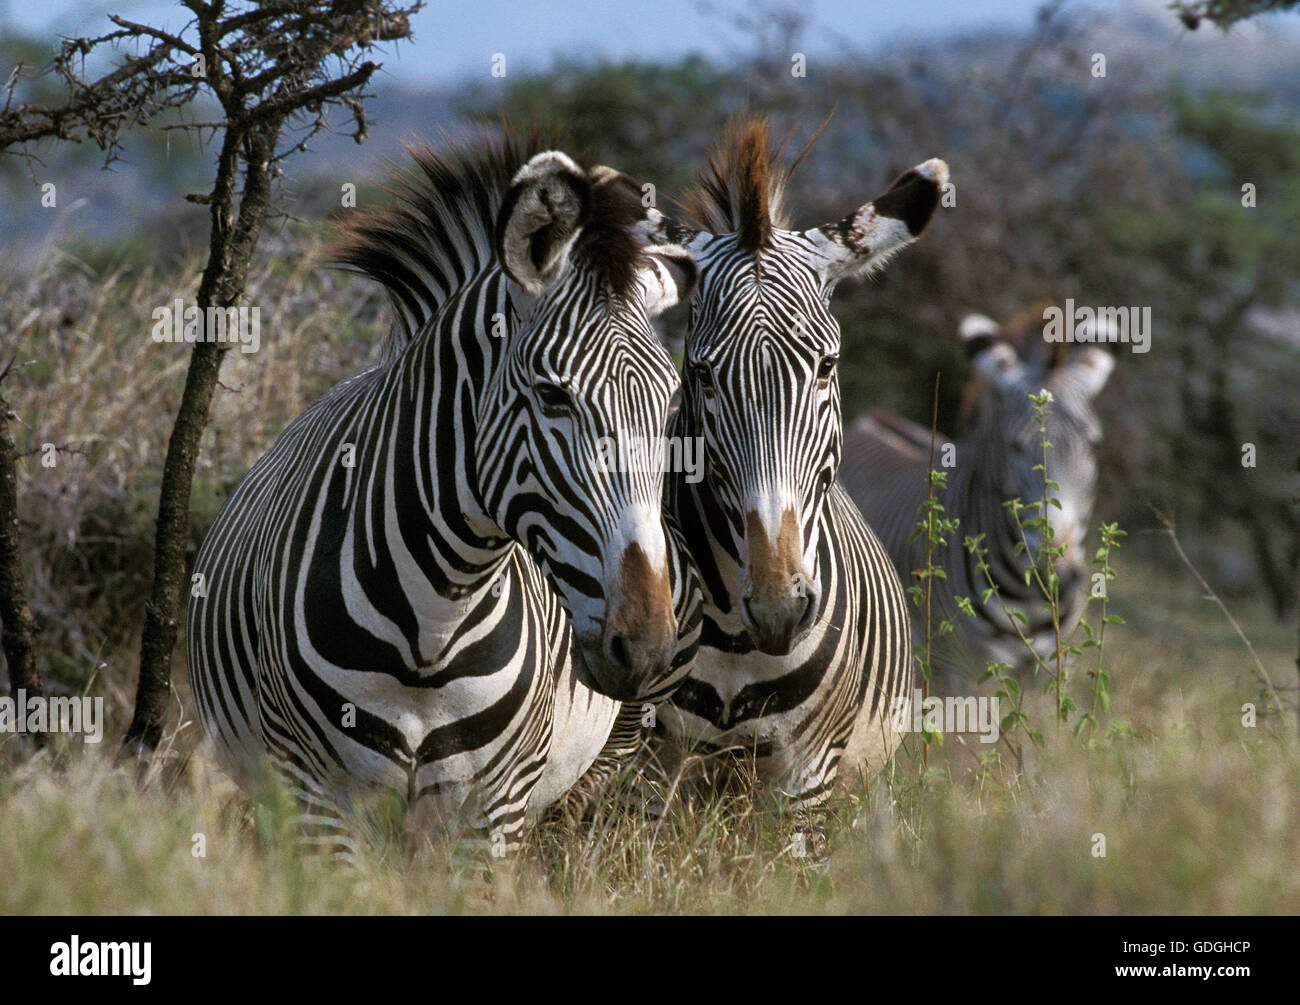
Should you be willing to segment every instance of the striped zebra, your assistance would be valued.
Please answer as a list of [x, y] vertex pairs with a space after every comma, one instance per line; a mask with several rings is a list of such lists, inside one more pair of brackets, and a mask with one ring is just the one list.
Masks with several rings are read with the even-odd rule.
[[835, 286], [846, 277], [868, 274], [921, 234], [937, 207], [949, 173], [943, 161], [930, 160], [906, 172], [882, 195], [836, 222], [804, 231], [791, 230], [781, 203], [790, 171], [771, 144], [767, 122], [758, 119], [732, 128], [685, 204], [698, 229], [670, 225], [666, 231], [693, 254], [700, 269], [686, 342], [681, 406], [671, 425], [671, 436], [703, 438], [704, 477], [694, 483], [681, 472], [669, 475], [669, 509], [681, 523], [705, 590], [704, 625], [698, 657], [687, 679], [658, 711], [656, 749], [671, 772], [686, 750], [742, 749], [753, 756], [757, 776], [777, 785], [797, 806], [808, 809], [880, 768], [901, 741], [899, 706], [910, 698], [913, 672], [904, 594], [887, 554], [834, 478], [840, 461], [842, 424], [836, 368], [841, 334], [828, 305]]
[[354, 853], [355, 796], [367, 790], [395, 790], [450, 831], [488, 829], [496, 846], [513, 847], [524, 821], [560, 797], [585, 771], [606, 741], [621, 700], [660, 694], [687, 670], [699, 629], [699, 587], [680, 542], [663, 528], [661, 470], [618, 470], [602, 462], [598, 442], [607, 436], [661, 436], [679, 377], [648, 320], [689, 293], [696, 273], [681, 248], [645, 249], [647, 222], [638, 186], [611, 168], [585, 169], [536, 138], [524, 145], [508, 137], [443, 153], [413, 148], [414, 170], [395, 181], [396, 203], [345, 227], [337, 262], [384, 285], [396, 319], [378, 365], [341, 382], [290, 425], [229, 497], [198, 553], [195, 569], [207, 586], [189, 608], [188, 656], [199, 718], [223, 765], [238, 778], [267, 765], [284, 775], [300, 803], [303, 843]]
[[[1069, 548], [1058, 564], [1061, 630], [1067, 636], [1077, 624], [1086, 600], [1088, 557], [1082, 549], [1094, 502], [1100, 429], [1092, 404], [1113, 370], [1114, 356], [1104, 345], [1048, 343], [1042, 337], [1042, 312], [1032, 311], [1003, 327], [980, 315], [968, 315], [958, 330], [975, 372], [964, 394], [965, 435], [954, 441], [941, 436], [935, 438], [935, 469], [949, 467], [946, 492], [937, 493], [947, 515], [960, 523], [947, 549], [932, 557], [947, 578], [933, 580], [931, 623], [952, 622], [955, 632], [932, 638], [931, 665], [943, 686], [966, 691], [991, 660], [1006, 662], [1022, 673], [1035, 664], [1003, 605], [1023, 611], [1028, 621], [1019, 627], [1041, 658], [1056, 651], [1052, 612], [1037, 583], [1026, 585], [1025, 575], [1043, 542], [1039, 530], [1025, 528], [1028, 553], [1015, 553], [1020, 534], [1005, 501], [1017, 498], [1028, 504], [1043, 498], [1042, 447], [1029, 396], [1045, 388], [1053, 394], [1046, 426], [1048, 476], [1059, 484], [1060, 508], [1046, 508], [1054, 543]], [[898, 571], [908, 582], [925, 564], [925, 540], [912, 537], [927, 490], [931, 445], [931, 431], [895, 415], [875, 411], [847, 427], [840, 480], [884, 542]], [[982, 534], [998, 595], [981, 601], [988, 584], [962, 543], [964, 536]], [[910, 604], [917, 639], [924, 634], [924, 611]], [[954, 597], [970, 597], [977, 617], [960, 613]]]

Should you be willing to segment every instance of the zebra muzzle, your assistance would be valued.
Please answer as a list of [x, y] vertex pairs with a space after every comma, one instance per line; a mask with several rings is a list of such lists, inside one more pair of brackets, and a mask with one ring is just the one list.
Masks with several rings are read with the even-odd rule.
[[746, 527], [747, 564], [739, 588], [741, 616], [756, 646], [768, 655], [787, 655], [811, 627], [820, 606], [820, 585], [804, 570], [801, 549], [802, 538], [793, 510], [787, 508], [781, 514], [778, 533], [774, 537], [767, 532], [757, 512], [750, 511]]
[[671, 631], [625, 631], [616, 629], [603, 631], [594, 639], [577, 641], [580, 656], [577, 677], [588, 687], [611, 698], [623, 701], [637, 700], [650, 692], [668, 675], [676, 648], [676, 628], [674, 619]]
[[768, 655], [788, 655], [810, 629], [817, 613], [819, 592], [816, 584], [805, 580], [804, 587], [793, 586], [788, 595], [778, 595], [774, 600], [757, 591], [751, 592], [749, 596], [742, 596], [739, 604], [742, 617], [757, 648]]
[[672, 593], [667, 567], [653, 568], [641, 547], [634, 543], [621, 556], [617, 589], [611, 594], [603, 625], [597, 637], [578, 640], [589, 677], [584, 683], [602, 693], [620, 700], [635, 700], [648, 693], [667, 676], [677, 649], [677, 623], [673, 608]]

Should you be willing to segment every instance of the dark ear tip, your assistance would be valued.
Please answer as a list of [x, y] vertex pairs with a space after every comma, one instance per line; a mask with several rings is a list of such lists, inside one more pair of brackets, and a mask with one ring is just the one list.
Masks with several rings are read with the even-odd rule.
[[982, 353], [992, 348], [1003, 340], [999, 334], [985, 332], [964, 339], [964, 346], [968, 359], [973, 359]]
[[913, 236], [920, 236], [932, 219], [942, 197], [939, 185], [921, 176], [914, 168], [900, 177], [883, 196], [874, 201], [874, 207], [879, 215], [901, 220]]
[[902, 220], [914, 237], [920, 236], [930, 223], [941, 200], [943, 189], [949, 178], [949, 169], [945, 162], [936, 157], [901, 173], [882, 196], [874, 202], [877, 213]]

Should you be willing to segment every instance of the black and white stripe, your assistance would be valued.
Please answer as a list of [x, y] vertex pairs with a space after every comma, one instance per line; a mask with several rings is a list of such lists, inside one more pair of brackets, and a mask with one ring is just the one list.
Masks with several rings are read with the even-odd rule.
[[680, 474], [669, 479], [669, 509], [681, 523], [705, 591], [705, 622], [698, 658], [689, 676], [659, 712], [659, 754], [670, 768], [687, 748], [739, 747], [756, 755], [757, 771], [806, 808], [881, 767], [901, 740], [895, 711], [910, 696], [913, 672], [904, 594], [887, 554], [835, 479], [840, 458], [842, 426], [836, 366], [841, 336], [828, 304], [839, 280], [871, 271], [920, 234], [938, 204], [948, 171], [942, 161], [930, 160], [901, 176], [884, 195], [835, 223], [805, 231], [788, 230], [778, 206], [788, 171], [773, 164], [765, 125], [754, 122], [733, 136], [698, 189], [692, 210], [706, 230], [669, 229], [694, 256], [701, 272], [687, 338], [682, 405], [672, 424], [673, 435], [704, 438], [705, 478], [692, 485]]
[[606, 436], [659, 436], [679, 379], [648, 320], [689, 292], [695, 269], [680, 248], [644, 249], [640, 189], [616, 171], [584, 168], [535, 139], [526, 151], [509, 139], [443, 155], [412, 150], [416, 169], [397, 185], [398, 203], [349, 226], [337, 256], [344, 265], [383, 282], [397, 318], [380, 364], [340, 383], [290, 425], [226, 501], [195, 562], [208, 587], [189, 610], [189, 665], [200, 719], [223, 764], [241, 777], [268, 764], [287, 777], [302, 804], [306, 840], [349, 848], [352, 795], [375, 786], [398, 790], [412, 805], [425, 800], [448, 827], [488, 828], [512, 845], [524, 821], [566, 792], [601, 750], [622, 700], [662, 694], [688, 667], [700, 625], [695, 575], [662, 519], [663, 472], [606, 470], [596, 444]]

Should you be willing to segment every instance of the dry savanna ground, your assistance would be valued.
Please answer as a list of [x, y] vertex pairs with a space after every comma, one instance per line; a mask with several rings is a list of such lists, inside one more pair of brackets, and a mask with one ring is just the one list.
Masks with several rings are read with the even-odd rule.
[[[37, 276], [0, 291], [0, 323], [18, 335], [29, 364], [8, 387], [29, 450], [48, 440], [68, 448], [52, 470], [29, 458], [22, 485], [27, 567], [48, 678], [56, 692], [104, 695], [110, 723], [99, 746], [59, 737], [39, 755], [13, 735], [0, 738], [0, 913], [785, 912], [1300, 913], [1300, 770], [1294, 737], [1295, 635], [1249, 596], [1227, 600], [1289, 710], [1271, 710], [1250, 654], [1227, 620], [1171, 559], [1168, 539], [1132, 527], [1116, 559], [1110, 604], [1127, 623], [1108, 627], [1103, 658], [1112, 675], [1111, 700], [1093, 744], [1053, 725], [1051, 701], [1033, 684], [1027, 710], [1046, 742], [1019, 770], [1008, 746], [952, 736], [927, 752], [913, 735], [891, 768], [830, 809], [813, 854], [797, 855], [792, 820], [743, 789], [709, 799], [672, 799], [662, 818], [650, 818], [637, 798], [613, 798], [581, 829], [539, 826], [515, 861], [494, 861], [482, 846], [457, 846], [379, 814], [361, 863], [353, 870], [294, 854], [287, 801], [274, 790], [245, 801], [194, 753], [198, 738], [178, 657], [176, 717], [163, 754], [143, 779], [112, 756], [127, 719], [160, 460], [184, 375], [184, 351], [148, 341], [149, 311], [192, 288], [193, 258], [160, 269], [88, 263], [60, 253]], [[280, 428], [322, 389], [369, 357], [380, 311], [375, 297], [350, 279], [311, 268], [315, 237], [299, 234], [285, 248], [267, 247], [249, 299], [263, 307], [262, 351], [228, 360], [195, 492], [196, 536], [240, 475]], [[1095, 652], [1076, 663], [1081, 698]], [[1242, 724], [1247, 702], [1258, 710], [1255, 725]]]

